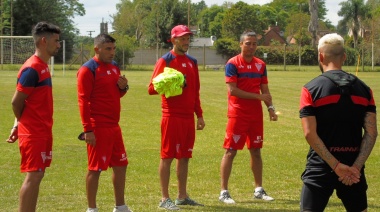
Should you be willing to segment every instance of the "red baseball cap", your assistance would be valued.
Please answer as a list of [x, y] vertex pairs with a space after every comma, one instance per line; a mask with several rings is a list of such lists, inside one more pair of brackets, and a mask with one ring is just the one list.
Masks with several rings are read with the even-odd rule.
[[180, 37], [184, 35], [188, 34], [192, 35], [193, 34], [190, 30], [186, 25], [178, 25], [174, 27], [171, 31], [171, 38]]

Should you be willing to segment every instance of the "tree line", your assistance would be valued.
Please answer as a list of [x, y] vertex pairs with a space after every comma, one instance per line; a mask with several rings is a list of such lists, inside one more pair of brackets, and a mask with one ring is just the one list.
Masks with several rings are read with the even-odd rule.
[[[250, 4], [241, 1], [234, 3], [226, 1], [220, 5], [206, 5], [204, 0], [194, 3], [188, 0], [120, 0], [116, 6], [117, 12], [111, 16], [114, 32], [111, 32], [118, 41], [118, 47], [117, 58], [118, 62], [133, 57], [134, 50], [138, 48], [170, 48], [171, 44], [168, 42], [171, 28], [179, 23], [196, 27], [197, 32], [196, 36], [203, 37], [215, 36], [217, 40], [215, 48], [222, 54], [226, 56], [233, 55], [239, 51], [238, 40], [241, 33], [247, 29], [254, 30], [258, 35], [263, 35], [268, 26], [278, 26], [283, 32], [284, 38], [291, 37], [295, 39], [297, 44], [308, 49], [315, 48], [318, 31], [336, 32], [344, 36], [348, 46], [357, 51], [368, 49], [370, 43], [379, 43], [379, 27], [380, 15], [380, 0], [348, 0], [340, 3], [340, 10], [336, 12], [341, 18], [337, 26], [333, 25], [327, 16], [326, 0], [275, 0], [264, 5]], [[58, 25], [63, 29], [62, 39], [66, 40], [71, 45], [66, 45], [66, 58], [71, 59], [75, 47], [79, 47], [79, 42], [86, 42], [88, 46], [92, 45], [91, 39], [78, 38], [79, 30], [75, 28], [74, 16], [83, 16], [86, 12], [83, 4], [76, 0], [37, 0], [31, 1], [9, 0], [0, 0], [1, 22], [0, 29], [2, 35], [30, 35], [31, 24], [46, 20]], [[270, 46], [280, 45], [274, 41]], [[366, 35], [367, 40], [363, 39], [361, 34]]]

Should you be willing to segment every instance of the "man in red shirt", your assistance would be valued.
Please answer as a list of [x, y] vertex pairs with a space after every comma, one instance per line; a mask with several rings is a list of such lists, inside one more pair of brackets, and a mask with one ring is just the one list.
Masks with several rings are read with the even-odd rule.
[[[161, 96], [162, 100], [161, 140], [161, 159], [159, 169], [162, 197], [158, 207], [170, 210], [180, 210], [176, 205], [202, 205], [189, 198], [186, 188], [187, 186], [188, 166], [189, 160], [192, 156], [192, 152], [195, 139], [195, 129], [202, 130], [205, 125], [201, 108], [199, 91], [200, 87], [198, 68], [196, 59], [186, 54], [189, 47], [191, 31], [184, 25], [178, 25], [173, 28], [171, 32], [171, 41], [173, 45], [173, 50], [165, 54], [157, 61], [148, 90], [150, 95], [158, 94], [153, 85], [152, 81], [155, 77], [163, 72], [165, 67], [169, 67], [175, 69], [185, 75], [186, 83], [182, 89], [182, 94], [180, 95], [167, 98], [163, 95]], [[170, 167], [174, 158], [177, 158], [178, 197], [174, 204], [170, 198], [168, 189], [170, 177]], [[197, 124], [195, 127], [194, 112], [197, 117]]]
[[83, 126], [84, 134], [83, 139], [87, 142], [88, 165], [88, 171], [86, 179], [86, 186], [88, 205], [87, 212], [97, 212], [96, 199], [97, 192], [101, 171], [105, 171], [111, 166], [113, 170], [113, 182], [115, 198], [115, 205], [114, 212], [129, 212], [128, 206], [125, 203], [124, 196], [125, 188], [126, 170], [128, 163], [126, 152], [119, 123], [121, 107], [120, 98], [124, 96], [129, 88], [127, 79], [121, 75], [119, 67], [113, 60], [116, 48], [115, 43], [115, 39], [106, 34], [101, 34], [94, 38], [94, 44], [95, 56], [84, 64], [78, 71], [77, 75], [78, 81], [78, 100], [80, 113]]
[[21, 172], [26, 172], [26, 176], [19, 194], [19, 211], [35, 211], [36, 208], [40, 184], [44, 176], [46, 167], [49, 167], [52, 159], [52, 143], [53, 107], [52, 84], [50, 72], [47, 63], [52, 56], [56, 55], [60, 47], [59, 37], [61, 30], [55, 25], [45, 22], [39, 22], [33, 28], [32, 33], [35, 45], [35, 54], [28, 59], [23, 65], [18, 72], [16, 89], [12, 101], [12, 107], [15, 117], [15, 123], [7, 142], [12, 143], [19, 139], [19, 146], [21, 157]]
[[276, 115], [268, 85], [266, 64], [258, 58], [254, 57], [257, 46], [256, 33], [247, 31], [242, 34], [240, 38], [240, 43], [241, 53], [228, 61], [225, 68], [225, 76], [228, 92], [228, 122], [223, 146], [226, 150], [221, 162], [221, 192], [219, 198], [220, 201], [228, 204], [234, 204], [235, 202], [231, 197], [228, 190], [228, 181], [231, 173], [233, 160], [237, 153], [237, 150], [242, 150], [246, 143], [249, 150], [251, 159], [251, 167], [254, 177], [255, 185], [254, 198], [261, 199], [269, 201], [274, 200], [272, 197], [268, 196], [262, 187], [262, 171], [263, 167], [261, 155], [261, 149], [263, 145], [263, 122], [262, 101], [267, 105], [270, 121], [277, 121], [277, 115]]

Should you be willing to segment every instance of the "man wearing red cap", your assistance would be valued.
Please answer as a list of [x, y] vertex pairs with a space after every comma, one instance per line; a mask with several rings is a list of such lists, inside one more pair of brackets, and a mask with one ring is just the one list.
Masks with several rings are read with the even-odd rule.
[[[183, 25], [178, 25], [173, 28], [171, 32], [171, 41], [173, 45], [173, 49], [161, 57], [156, 63], [148, 90], [150, 95], [158, 94], [151, 81], [158, 75], [162, 73], [165, 67], [170, 67], [184, 74], [186, 80], [183, 86], [181, 95], [171, 97], [167, 98], [163, 95], [161, 96], [162, 100], [161, 140], [161, 157], [159, 170], [162, 198], [158, 207], [169, 210], [177, 210], [181, 209], [176, 205], [181, 205], [204, 206], [196, 202], [189, 197], [186, 189], [187, 185], [188, 167], [189, 160], [192, 156], [192, 152], [195, 139], [195, 128], [200, 131], [205, 127], [205, 123], [203, 119], [199, 93], [200, 85], [197, 61], [196, 59], [186, 54], [189, 47], [191, 32], [187, 26]], [[175, 157], [177, 161], [178, 196], [174, 203], [170, 198], [168, 189], [170, 177], [170, 166]], [[197, 117], [197, 122], [195, 127], [194, 112]]]

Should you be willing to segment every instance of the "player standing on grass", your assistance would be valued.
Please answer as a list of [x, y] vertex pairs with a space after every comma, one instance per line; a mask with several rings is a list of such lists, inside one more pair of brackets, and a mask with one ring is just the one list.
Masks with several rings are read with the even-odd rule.
[[305, 137], [310, 147], [307, 157], [306, 169], [302, 174], [303, 186], [301, 196], [301, 211], [324, 211], [330, 197], [334, 190], [343, 203], [347, 211], [367, 211], [367, 196], [366, 192], [368, 187], [364, 171], [365, 164], [375, 144], [377, 135], [376, 106], [371, 89], [354, 75], [344, 72], [341, 67], [346, 59], [343, 37], [334, 33], [325, 35], [319, 40], [318, 51], [318, 60], [322, 74], [308, 83], [302, 88], [300, 104], [300, 116]]
[[52, 159], [52, 146], [53, 140], [52, 136], [53, 114], [53, 107], [52, 84], [51, 75], [48, 66], [48, 62], [51, 57], [57, 54], [60, 47], [59, 37], [61, 30], [55, 25], [45, 22], [38, 22], [32, 30], [32, 34], [35, 46], [35, 54], [26, 61], [18, 72], [16, 90], [12, 99], [12, 108], [15, 116], [15, 120], [13, 128], [7, 142], [12, 143], [19, 139], [19, 146], [21, 157], [21, 172], [27, 172], [19, 194], [19, 212], [35, 211], [36, 208], [40, 184], [44, 176], [45, 169], [50, 166]]
[[120, 98], [126, 94], [129, 88], [127, 79], [121, 75], [119, 68], [113, 60], [116, 50], [115, 39], [106, 34], [100, 34], [94, 38], [94, 46], [95, 56], [84, 64], [78, 71], [77, 75], [78, 85], [78, 99], [80, 114], [84, 130], [84, 139], [87, 143], [88, 165], [88, 170], [86, 178], [86, 186], [88, 205], [87, 212], [97, 212], [96, 198], [99, 182], [101, 172], [106, 170], [111, 166], [113, 170], [113, 174], [112, 178], [116, 205], [113, 212], [128, 212], [130, 211], [124, 199], [126, 172], [128, 163], [126, 151], [123, 141], [121, 129], [119, 125], [120, 113], [121, 109]]
[[250, 153], [251, 170], [254, 176], [255, 188], [253, 198], [271, 201], [275, 199], [267, 195], [262, 186], [262, 173], [263, 165], [261, 155], [261, 149], [263, 145], [263, 122], [262, 101], [266, 104], [268, 111], [270, 121], [277, 121], [277, 115], [276, 115], [268, 85], [266, 64], [262, 61], [254, 56], [257, 46], [257, 41], [256, 34], [251, 31], [245, 31], [240, 38], [240, 43], [241, 53], [228, 61], [225, 67], [225, 76], [228, 92], [228, 120], [223, 148], [227, 149], [221, 161], [221, 190], [219, 198], [220, 201], [229, 204], [234, 204], [235, 202], [231, 197], [228, 190], [228, 182], [232, 169], [233, 162], [238, 150], [242, 150], [246, 143]]
[[[165, 67], [169, 67], [177, 70], [186, 76], [186, 83], [182, 89], [183, 91], [181, 95], [175, 96], [168, 98], [162, 95], [161, 145], [161, 157], [159, 170], [162, 198], [158, 207], [169, 210], [180, 210], [176, 205], [184, 205], [203, 206], [188, 197], [187, 188], [188, 166], [189, 160], [192, 156], [192, 152], [195, 140], [195, 129], [201, 130], [205, 127], [205, 123], [203, 119], [199, 93], [200, 85], [197, 61], [192, 57], [186, 54], [189, 47], [191, 32], [187, 26], [183, 25], [177, 25], [171, 31], [171, 41], [174, 49], [167, 53], [157, 61], [148, 90], [150, 95], [158, 94], [153, 85], [152, 81], [155, 77], [163, 72]], [[169, 197], [170, 166], [175, 157], [177, 161], [178, 196], [174, 204]], [[195, 127], [194, 112], [198, 119]]]

